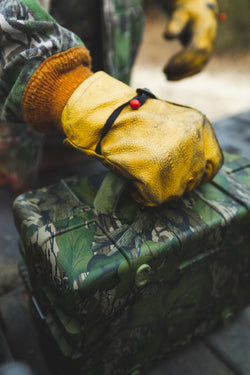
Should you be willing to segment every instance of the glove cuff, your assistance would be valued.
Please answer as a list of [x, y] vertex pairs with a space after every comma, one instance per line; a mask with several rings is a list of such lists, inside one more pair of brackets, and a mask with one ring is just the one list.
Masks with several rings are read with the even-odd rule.
[[88, 51], [85, 47], [77, 46], [66, 51], [52, 56], [46, 59], [35, 72], [26, 86], [22, 99], [22, 108], [24, 121], [34, 129], [44, 133], [61, 127], [61, 114], [66, 104], [73, 93], [83, 81], [92, 75], [91, 68], [91, 59]]

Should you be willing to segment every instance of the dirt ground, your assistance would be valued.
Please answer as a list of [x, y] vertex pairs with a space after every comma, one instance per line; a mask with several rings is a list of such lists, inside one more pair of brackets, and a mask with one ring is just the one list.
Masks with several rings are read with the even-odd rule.
[[131, 84], [134, 88], [143, 87], [149, 88], [159, 97], [174, 102], [194, 107], [200, 110], [207, 115], [210, 120], [215, 120], [240, 113], [250, 109], [250, 49], [244, 53], [229, 52], [221, 56], [215, 55], [213, 57], [204, 70], [204, 71], [193, 77], [176, 82], [167, 81], [162, 70], [170, 56], [181, 48], [179, 42], [171, 42], [164, 40], [162, 36], [166, 20], [164, 14], [156, 11], [147, 15], [146, 13], [144, 38], [133, 71]]

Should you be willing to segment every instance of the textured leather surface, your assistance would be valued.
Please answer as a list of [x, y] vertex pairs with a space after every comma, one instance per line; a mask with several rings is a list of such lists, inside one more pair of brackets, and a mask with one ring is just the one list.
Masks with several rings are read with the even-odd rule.
[[136, 92], [131, 88], [103, 72], [98, 72], [82, 83], [70, 98], [62, 114], [62, 126], [69, 143], [91, 156], [98, 158], [106, 166], [126, 177], [133, 182], [133, 195], [136, 200], [148, 206], [156, 205], [166, 201], [176, 199], [192, 189], [197, 185], [209, 181], [217, 172], [222, 164], [223, 157], [211, 125], [203, 114], [194, 109], [157, 99], [149, 99], [137, 110], [133, 110], [128, 106], [124, 108], [103, 140], [101, 146], [101, 155], [96, 154], [95, 149], [100, 138], [102, 129], [107, 119], [116, 108], [135, 96]]

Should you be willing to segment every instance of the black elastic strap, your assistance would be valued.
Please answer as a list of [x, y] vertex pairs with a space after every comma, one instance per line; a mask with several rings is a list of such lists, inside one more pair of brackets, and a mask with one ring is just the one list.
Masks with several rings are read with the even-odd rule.
[[96, 147], [95, 151], [97, 154], [101, 154], [101, 142], [108, 132], [119, 115], [124, 108], [129, 105], [132, 100], [137, 99], [139, 100], [141, 106], [145, 103], [148, 98], [156, 98], [155, 96], [150, 90], [146, 89], [137, 89], [137, 95], [131, 99], [114, 110], [110, 116], [108, 118], [102, 130], [101, 131], [101, 136], [99, 141]]

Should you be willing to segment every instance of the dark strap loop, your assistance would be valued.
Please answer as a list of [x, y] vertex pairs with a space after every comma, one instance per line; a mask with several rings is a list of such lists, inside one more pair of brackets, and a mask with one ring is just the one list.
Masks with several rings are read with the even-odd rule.
[[104, 126], [101, 131], [101, 136], [99, 141], [96, 147], [95, 151], [97, 154], [101, 154], [101, 142], [108, 132], [119, 115], [124, 108], [129, 105], [131, 101], [135, 99], [139, 100], [141, 106], [145, 103], [148, 98], [156, 98], [155, 96], [150, 90], [146, 89], [137, 89], [137, 95], [131, 99], [114, 110], [110, 116], [108, 118]]

